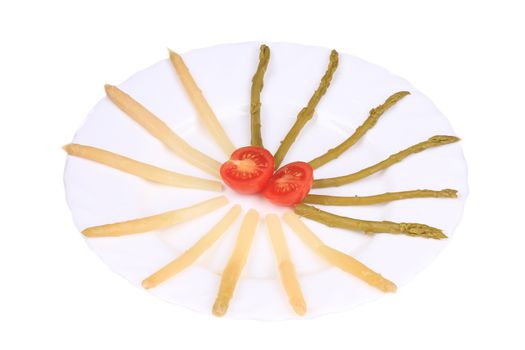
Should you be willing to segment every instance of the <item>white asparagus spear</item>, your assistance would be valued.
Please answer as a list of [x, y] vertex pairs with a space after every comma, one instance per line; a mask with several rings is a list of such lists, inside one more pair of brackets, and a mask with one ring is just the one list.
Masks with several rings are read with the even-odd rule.
[[238, 217], [241, 211], [240, 205], [236, 205], [230, 209], [230, 210], [211, 230], [191, 247], [175, 259], [147, 278], [142, 282], [142, 286], [147, 289], [153, 288], [182, 271], [191, 265], [224, 234], [227, 230], [235, 221]]
[[244, 268], [252, 243], [259, 219], [259, 213], [251, 208], [246, 214], [242, 223], [233, 252], [223, 272], [218, 292], [212, 311], [214, 315], [219, 317], [224, 315], [226, 312], [243, 268]]
[[283, 286], [288, 296], [291, 305], [296, 313], [301, 316], [306, 313], [306, 303], [303, 296], [300, 285], [298, 281], [294, 265], [291, 259], [280, 221], [277, 215], [273, 214], [266, 215], [266, 222], [269, 236], [271, 240]]
[[228, 202], [227, 198], [223, 196], [219, 196], [199, 203], [192, 206], [174, 210], [159, 214], [147, 217], [135, 219], [127, 221], [90, 227], [81, 232], [88, 237], [98, 237], [119, 236], [146, 232], [167, 227], [205, 215], [221, 207], [225, 206]]
[[221, 183], [217, 181], [209, 180], [182, 174], [174, 172], [145, 163], [133, 159], [102, 149], [90, 146], [75, 144], [68, 144], [62, 148], [70, 155], [90, 160], [113, 168], [142, 178], [151, 181], [162, 184], [185, 188], [199, 189], [213, 191], [222, 191], [223, 187]]
[[304, 243], [316, 252], [320, 256], [338, 268], [357, 277], [372, 286], [379, 289], [384, 292], [395, 292], [397, 288], [395, 284], [369, 268], [357, 260], [350, 256], [332, 248], [326, 245], [309, 229], [307, 225], [303, 223], [297, 215], [291, 212], [288, 212], [283, 215], [284, 220]]
[[227, 157], [229, 157], [236, 147], [235, 147], [223, 128], [212, 109], [203, 95], [202, 92], [194, 80], [188, 68], [180, 55], [170, 50], [169, 51], [170, 60], [178, 76], [198, 114], [221, 149], [223, 150]]
[[114, 104], [145, 129], [152, 135], [162, 142], [176, 154], [189, 163], [220, 179], [219, 171], [220, 163], [201, 152], [191, 146], [166, 125], [163, 121], [130, 96], [115, 86], [109, 85], [105, 85], [105, 90], [107, 95]]

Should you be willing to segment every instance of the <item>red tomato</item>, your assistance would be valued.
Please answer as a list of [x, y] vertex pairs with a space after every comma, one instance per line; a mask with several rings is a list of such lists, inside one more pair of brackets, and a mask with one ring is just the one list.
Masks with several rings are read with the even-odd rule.
[[294, 162], [284, 166], [275, 172], [268, 182], [263, 194], [268, 200], [275, 204], [288, 206], [296, 204], [302, 201], [306, 196], [310, 190], [313, 182], [313, 169], [308, 163], [302, 162]]
[[254, 194], [262, 191], [273, 173], [274, 167], [274, 159], [271, 153], [264, 148], [252, 146], [240, 148], [234, 151], [229, 160], [222, 165], [220, 169], [220, 173], [223, 180], [227, 185], [239, 193], [248, 194]]

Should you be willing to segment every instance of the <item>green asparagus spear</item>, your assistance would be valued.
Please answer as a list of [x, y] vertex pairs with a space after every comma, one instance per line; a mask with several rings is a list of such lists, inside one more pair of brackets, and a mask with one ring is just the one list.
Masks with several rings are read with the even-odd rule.
[[310, 99], [306, 107], [305, 107], [300, 111], [294, 124], [282, 141], [274, 156], [275, 160], [275, 169], [279, 167], [291, 146], [298, 136], [302, 129], [313, 116], [316, 107], [322, 97], [326, 92], [331, 82], [334, 73], [338, 65], [338, 55], [337, 51], [333, 50], [331, 52], [329, 63], [327, 70], [322, 78], [317, 90], [314, 93]]
[[310, 194], [304, 199], [302, 203], [328, 205], [344, 206], [365, 205], [369, 205], [399, 200], [414, 198], [457, 198], [457, 191], [452, 189], [446, 189], [438, 191], [422, 189], [424, 190], [416, 190], [397, 192], [389, 192], [377, 195], [367, 196], [355, 196], [345, 197], [324, 195]]
[[408, 91], [401, 91], [392, 95], [382, 104], [370, 110], [369, 115], [365, 122], [357, 128], [353, 134], [339, 145], [320, 156], [310, 161], [309, 164], [315, 169], [337, 158], [352, 146], [360, 140], [367, 131], [374, 127], [378, 120], [383, 114], [387, 110], [404, 97], [410, 94]]
[[261, 126], [260, 109], [261, 107], [260, 96], [264, 83], [264, 77], [270, 58], [270, 51], [269, 47], [265, 45], [260, 45], [259, 63], [256, 72], [252, 78], [251, 97], [250, 111], [251, 115], [251, 145], [256, 146], [263, 147], [263, 143], [261, 133]]
[[460, 140], [458, 137], [452, 136], [445, 136], [437, 135], [439, 136], [434, 136], [425, 141], [409, 147], [408, 148], [390, 156], [386, 159], [376, 164], [352, 174], [331, 178], [320, 179], [314, 180], [312, 188], [319, 188], [340, 186], [362, 179], [388, 167], [401, 161], [410, 155], [434, 147], [456, 142]]
[[315, 207], [303, 204], [299, 204], [295, 206], [294, 211], [297, 215], [305, 217], [331, 227], [335, 227], [353, 230], [361, 231], [367, 234], [382, 233], [403, 234], [411, 236], [438, 239], [447, 238], [447, 236], [439, 229], [422, 224], [414, 223], [399, 223], [388, 221], [372, 221], [356, 219], [337, 215], [319, 209]]

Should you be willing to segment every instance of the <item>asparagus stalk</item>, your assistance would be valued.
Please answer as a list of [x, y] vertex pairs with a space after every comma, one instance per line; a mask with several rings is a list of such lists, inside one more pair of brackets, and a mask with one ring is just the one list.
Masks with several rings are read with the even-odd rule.
[[115, 223], [89, 227], [81, 232], [88, 237], [102, 237], [119, 236], [142, 233], [164, 228], [200, 217], [226, 205], [228, 201], [227, 197], [221, 196], [195, 204], [191, 206], [174, 210], [151, 216]]
[[235, 221], [241, 212], [241, 207], [238, 205], [234, 205], [228, 212], [211, 230], [191, 247], [175, 259], [142, 281], [142, 286], [146, 289], [154, 288], [165, 281], [184, 270], [192, 264], [207, 250], [220, 238]]
[[319, 209], [315, 207], [303, 204], [297, 204], [294, 209], [296, 214], [310, 219], [331, 227], [337, 227], [352, 230], [361, 231], [367, 234], [383, 233], [402, 234], [426, 238], [440, 239], [448, 237], [439, 229], [422, 224], [414, 223], [399, 223], [388, 221], [373, 221], [356, 219], [337, 215]]
[[287, 153], [302, 129], [313, 116], [315, 109], [323, 95], [325, 94], [331, 82], [334, 73], [338, 65], [338, 52], [332, 49], [330, 56], [328, 67], [317, 89], [310, 99], [306, 107], [303, 108], [299, 113], [295, 122], [283, 140], [282, 140], [280, 145], [274, 156], [275, 160], [275, 170], [279, 167]]
[[369, 268], [359, 261], [350, 256], [328, 246], [322, 241], [300, 220], [298, 216], [288, 211], [284, 216], [285, 221], [302, 241], [321, 257], [342, 270], [353, 275], [374, 287], [379, 289], [384, 292], [395, 292], [397, 288], [395, 284]]
[[456, 142], [460, 140], [458, 137], [452, 136], [444, 136], [438, 135], [432, 137], [425, 141], [409, 147], [397, 153], [390, 156], [386, 159], [376, 164], [352, 174], [337, 177], [314, 180], [312, 188], [319, 188], [341, 186], [361, 179], [371, 175], [401, 161], [410, 155], [423, 151], [429, 148], [440, 146]]
[[165, 123], [145, 107], [134, 99], [129, 95], [115, 86], [107, 84], [105, 90], [108, 97], [114, 104], [153, 136], [166, 145], [170, 150], [189, 163], [214, 176], [220, 179], [219, 169], [222, 164], [211, 158], [202, 152], [192, 147]]
[[200, 189], [214, 191], [222, 191], [222, 184], [219, 182], [186, 175], [174, 172], [145, 163], [140, 162], [130, 158], [102, 149], [94, 147], [77, 144], [68, 144], [62, 148], [70, 155], [90, 160], [138, 177], [151, 181], [162, 184], [186, 188]]
[[179, 78], [198, 114], [208, 129], [213, 138], [226, 155], [229, 157], [236, 148], [229, 137], [209, 104], [198, 86], [181, 56], [173, 51], [169, 50], [169, 54], [170, 60]]
[[241, 225], [240, 231], [236, 241], [234, 249], [226, 266], [222, 274], [219, 289], [212, 311], [215, 316], [221, 317], [226, 313], [241, 273], [246, 263], [257, 227], [259, 219], [259, 214], [256, 210], [251, 209], [246, 214]]
[[323, 195], [311, 194], [305, 197], [302, 203], [314, 204], [344, 206], [365, 205], [369, 205], [399, 200], [414, 198], [457, 198], [457, 191], [452, 189], [444, 189], [439, 191], [423, 189], [424, 190], [414, 190], [398, 192], [389, 192], [381, 194], [369, 196], [351, 196], [347, 197]]
[[293, 308], [296, 314], [301, 316], [305, 314], [307, 308], [297, 276], [294, 265], [291, 258], [280, 220], [276, 214], [269, 214], [266, 218], [267, 229], [271, 240], [277, 263], [282, 284], [289, 298], [289, 302]]
[[261, 124], [260, 111], [261, 105], [260, 96], [264, 83], [264, 77], [270, 58], [270, 51], [269, 47], [265, 45], [261, 45], [260, 48], [259, 63], [256, 72], [252, 78], [251, 97], [250, 111], [251, 115], [251, 145], [253, 146], [264, 147], [261, 134]]
[[408, 91], [400, 91], [392, 95], [382, 104], [370, 110], [369, 115], [365, 122], [357, 128], [353, 134], [339, 145], [320, 156], [310, 161], [309, 164], [315, 169], [337, 158], [361, 139], [367, 131], [374, 127], [378, 120], [383, 114], [386, 111], [404, 97], [410, 94]]

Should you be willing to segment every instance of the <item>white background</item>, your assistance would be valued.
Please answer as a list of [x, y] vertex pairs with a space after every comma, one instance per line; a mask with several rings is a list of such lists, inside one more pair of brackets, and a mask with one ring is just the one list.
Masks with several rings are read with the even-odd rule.
[[[518, 1], [375, 1], [358, 3], [347, 1], [188, 1], [183, 2], [129, 1], [0, 1], [0, 133], [1, 151], [0, 310], [0, 349], [72, 348], [79, 349], [189, 349], [193, 348], [264, 349], [274, 348], [441, 349], [450, 347], [524, 349], [523, 316], [525, 312], [523, 196], [523, 163], [525, 59], [523, 47], [524, 19]], [[197, 314], [158, 300], [113, 274], [86, 246], [75, 228], [65, 202], [62, 179], [65, 156], [60, 147], [69, 141], [92, 105], [103, 96], [103, 83], [119, 83], [136, 71], [166, 57], [166, 46], [181, 52], [220, 43], [254, 40], [287, 41], [336, 48], [380, 65], [405, 78], [433, 99], [461, 136], [469, 168], [470, 194], [464, 218], [451, 244], [429, 268], [395, 294], [347, 312], [306, 321], [280, 322], [233, 321]]]

